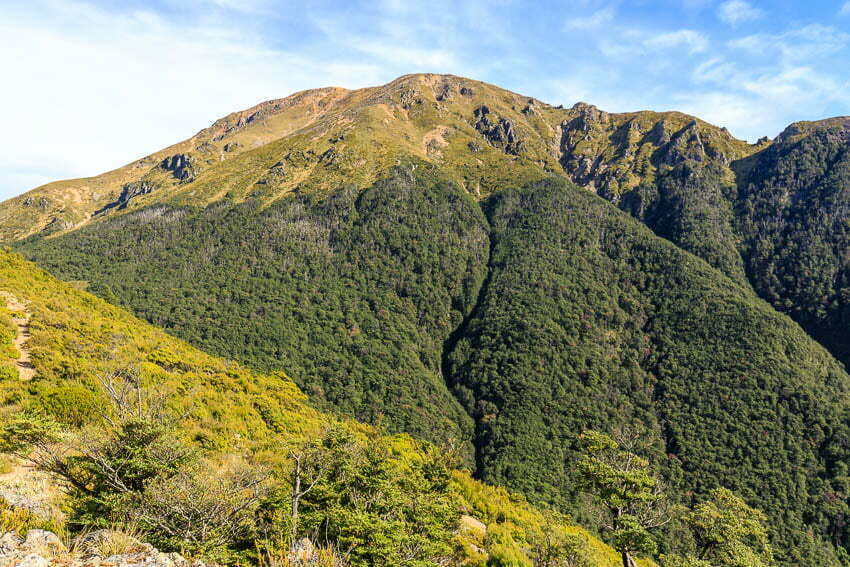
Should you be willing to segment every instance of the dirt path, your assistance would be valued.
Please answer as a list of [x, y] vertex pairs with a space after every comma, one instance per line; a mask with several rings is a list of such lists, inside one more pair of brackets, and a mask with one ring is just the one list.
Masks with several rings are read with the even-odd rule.
[[54, 508], [54, 503], [59, 496], [59, 490], [48, 474], [37, 470], [32, 466], [8, 455], [1, 456], [8, 462], [9, 468], [8, 472], [0, 474], [0, 497], [13, 507], [27, 509], [39, 516], [50, 516]]
[[33, 378], [35, 374], [35, 369], [31, 362], [30, 351], [26, 344], [30, 337], [29, 324], [29, 320], [31, 315], [25, 304], [21, 303], [11, 294], [7, 292], [0, 292], [0, 294], [6, 301], [6, 307], [15, 314], [22, 314], [22, 317], [15, 316], [12, 320], [19, 330], [13, 342], [20, 353], [19, 357], [16, 361], [16, 365], [21, 380], [29, 380]]

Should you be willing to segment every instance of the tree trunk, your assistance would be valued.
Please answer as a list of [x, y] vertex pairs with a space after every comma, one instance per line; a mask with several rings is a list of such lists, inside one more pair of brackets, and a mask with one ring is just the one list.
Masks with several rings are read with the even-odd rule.
[[623, 567], [636, 567], [636, 563], [628, 551], [622, 551], [621, 556]]
[[296, 543], [299, 506], [299, 502], [301, 495], [301, 460], [296, 458], [293, 468], [291, 503], [290, 549], [294, 550]]

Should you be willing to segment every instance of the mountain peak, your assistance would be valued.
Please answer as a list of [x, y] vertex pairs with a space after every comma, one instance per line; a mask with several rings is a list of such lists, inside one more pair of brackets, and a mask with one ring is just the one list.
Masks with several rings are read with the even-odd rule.
[[327, 190], [346, 183], [367, 187], [403, 159], [412, 158], [434, 163], [476, 197], [483, 197], [505, 183], [519, 183], [555, 174], [566, 176], [577, 183], [613, 199], [632, 188], [646, 171], [706, 152], [726, 163], [752, 152], [754, 147], [732, 137], [727, 131], [678, 112], [609, 113], [583, 101], [565, 109], [479, 81], [453, 75], [421, 73], [404, 75], [384, 85], [353, 90], [333, 87], [305, 90], [226, 115], [188, 139], [115, 170], [95, 177], [50, 183], [0, 205], [0, 240], [17, 240], [42, 231], [64, 232], [126, 209], [162, 201], [198, 207], [226, 197], [238, 200], [256, 197], [269, 203], [292, 191]]

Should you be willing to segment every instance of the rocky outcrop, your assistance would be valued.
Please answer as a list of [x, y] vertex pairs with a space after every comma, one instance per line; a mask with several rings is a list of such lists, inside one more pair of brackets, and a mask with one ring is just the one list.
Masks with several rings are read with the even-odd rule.
[[503, 118], [493, 119], [490, 117], [491, 113], [490, 109], [485, 104], [474, 110], [474, 116], [476, 120], [474, 127], [478, 131], [494, 146], [503, 149], [507, 154], [518, 155], [522, 151], [521, 142], [516, 134], [513, 123], [509, 120]]
[[660, 173], [684, 163], [714, 163], [727, 168], [735, 157], [734, 140], [728, 132], [711, 126], [680, 113], [656, 113], [646, 112], [623, 115], [611, 115], [587, 103], [577, 103], [571, 110], [571, 117], [561, 122], [560, 162], [564, 171], [577, 184], [617, 203], [624, 193]]
[[43, 210], [47, 209], [50, 203], [48, 199], [44, 197], [25, 197], [21, 203], [23, 207], [37, 207]]
[[160, 168], [171, 173], [177, 179], [181, 181], [191, 181], [195, 175], [192, 158], [185, 154], [177, 154], [165, 158], [160, 164]]
[[177, 553], [164, 553], [125, 534], [108, 530], [100, 530], [78, 537], [67, 547], [56, 534], [43, 530], [30, 530], [23, 538], [12, 532], [8, 532], [0, 536], [0, 567], [48, 567], [52, 566], [75, 567], [211, 567], [211, 564], [188, 560]]
[[93, 215], [98, 215], [113, 209], [121, 210], [126, 208], [129, 202], [135, 197], [153, 192], [156, 188], [153, 184], [146, 181], [137, 181], [128, 183], [123, 186], [120, 194], [116, 200], [111, 202], [94, 212]]

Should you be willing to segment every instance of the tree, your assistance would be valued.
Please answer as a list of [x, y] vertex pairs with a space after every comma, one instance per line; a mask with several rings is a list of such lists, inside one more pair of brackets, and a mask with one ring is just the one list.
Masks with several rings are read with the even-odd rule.
[[344, 451], [349, 451], [353, 450], [354, 441], [339, 428], [330, 428], [320, 437], [309, 439], [289, 448], [287, 452], [292, 463], [290, 493], [289, 541], [290, 551], [294, 550], [298, 540], [299, 516], [299, 508], [301, 499], [308, 495], [325, 476], [332, 464], [331, 453], [340, 446], [346, 447]]
[[34, 413], [24, 413], [6, 423], [0, 436], [6, 449], [29, 461], [37, 468], [53, 475], [68, 487], [73, 508], [72, 523], [79, 525], [95, 524], [104, 525], [117, 520], [121, 510], [127, 506], [127, 500], [143, 491], [147, 482], [158, 477], [174, 475], [184, 466], [196, 459], [195, 450], [180, 439], [176, 425], [179, 417], [167, 412], [164, 394], [142, 387], [138, 373], [133, 369], [121, 369], [97, 378], [108, 401], [101, 412], [102, 422], [77, 431], [67, 431], [47, 417]]
[[609, 532], [612, 545], [621, 555], [623, 567], [636, 567], [632, 553], [657, 553], [657, 544], [649, 531], [664, 525], [670, 521], [659, 481], [651, 473], [648, 461], [627, 449], [634, 447], [638, 436], [621, 433], [619, 442], [607, 435], [593, 431], [585, 431], [581, 436], [583, 453], [577, 464], [582, 486], [602, 503], [604, 516], [600, 526], [603, 531]]
[[698, 557], [689, 557], [673, 556], [664, 558], [664, 567], [766, 567], [773, 564], [773, 555], [765, 527], [766, 517], [762, 512], [749, 506], [739, 497], [724, 487], [710, 491], [708, 499], [695, 506], [686, 516], [686, 521], [693, 531], [698, 545]]
[[589, 547], [585, 536], [567, 533], [562, 526], [570, 524], [569, 517], [555, 511], [545, 510], [543, 524], [529, 530], [532, 536], [530, 543], [530, 555], [533, 567], [590, 567], [594, 564], [590, 558]]
[[154, 543], [173, 549], [181, 549], [203, 553], [207, 556], [233, 546], [250, 533], [254, 526], [257, 509], [268, 493], [269, 473], [262, 467], [238, 459], [222, 466], [210, 461], [199, 461], [171, 476], [162, 476], [148, 481], [142, 494], [136, 499], [128, 515], [153, 537]]
[[319, 545], [331, 546], [343, 552], [351, 565], [357, 567], [405, 566], [412, 567], [430, 567], [448, 564], [453, 552], [452, 540], [459, 526], [460, 514], [457, 499], [451, 488], [451, 473], [443, 453], [432, 446], [421, 446], [407, 436], [389, 437], [373, 433], [364, 437], [356, 436], [342, 428], [332, 430], [321, 443], [326, 471], [301, 503], [303, 508], [299, 514], [299, 532], [312, 535]]

